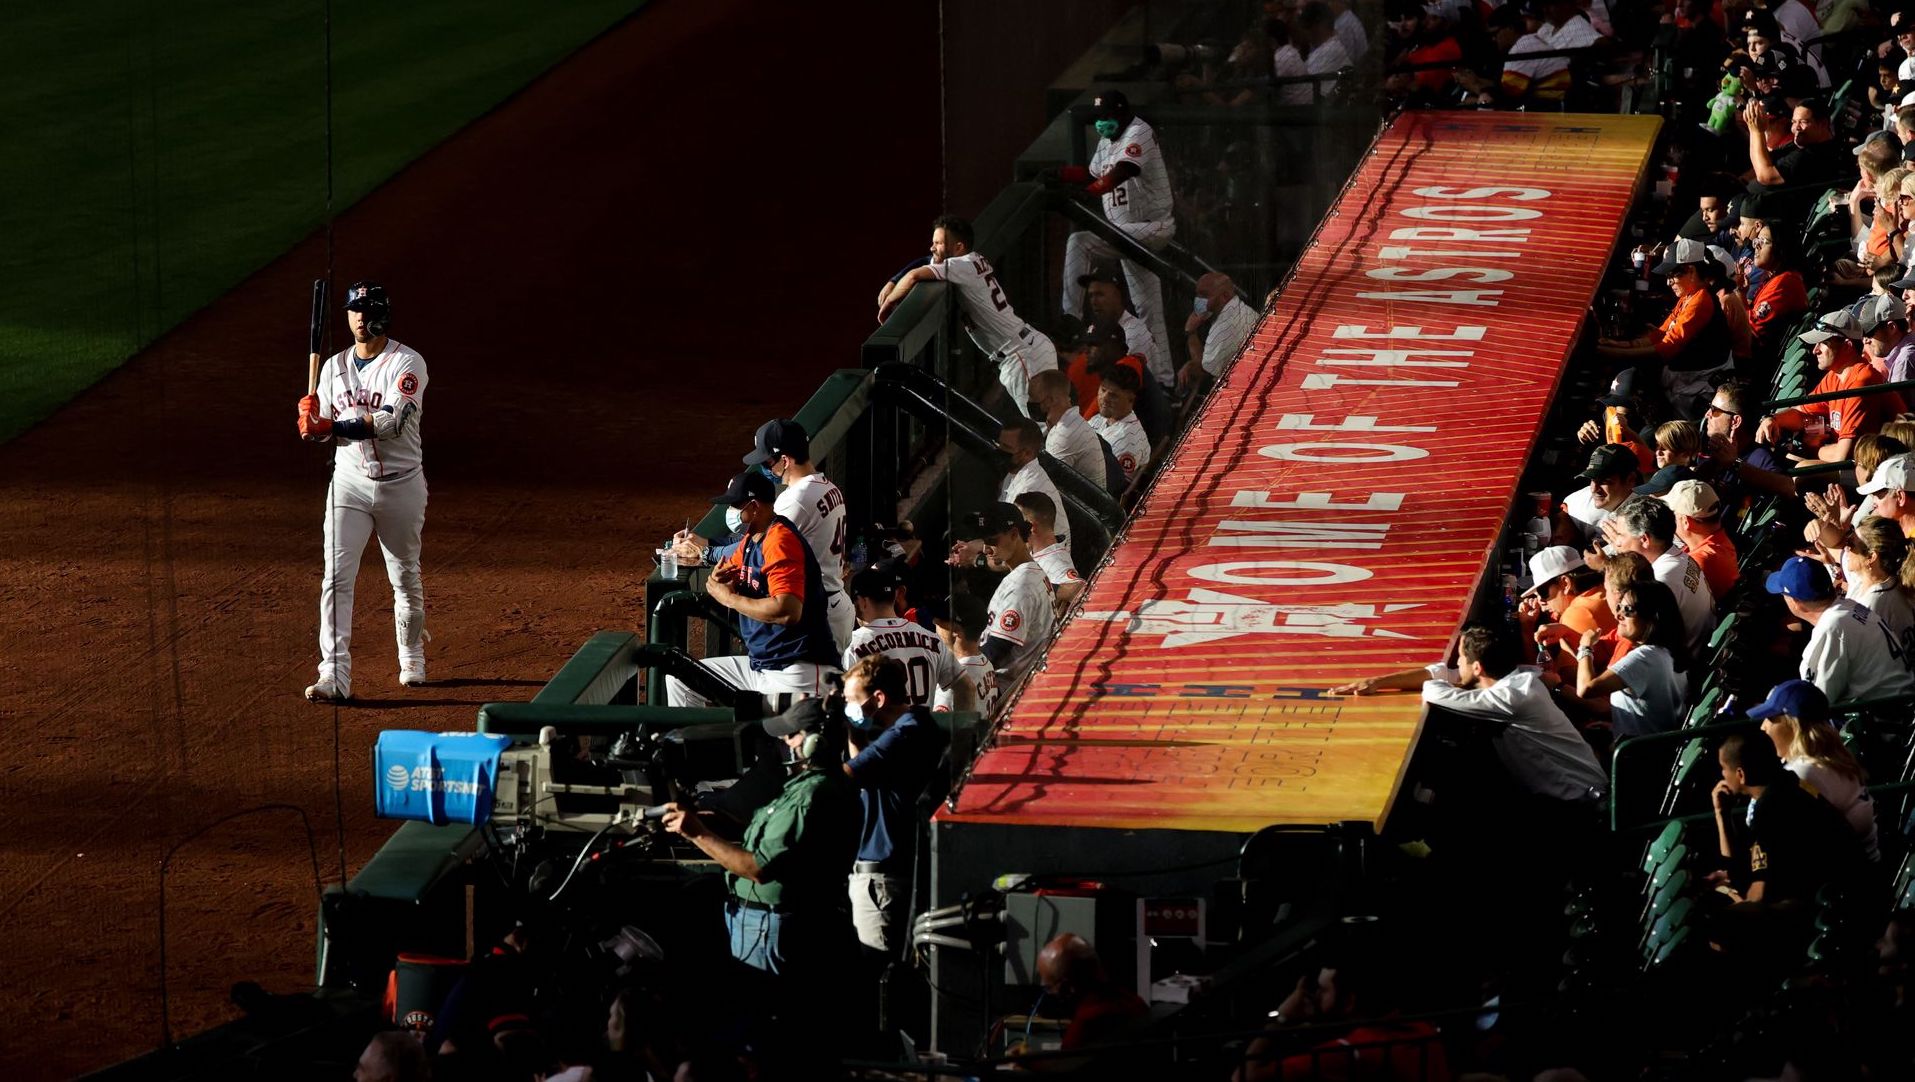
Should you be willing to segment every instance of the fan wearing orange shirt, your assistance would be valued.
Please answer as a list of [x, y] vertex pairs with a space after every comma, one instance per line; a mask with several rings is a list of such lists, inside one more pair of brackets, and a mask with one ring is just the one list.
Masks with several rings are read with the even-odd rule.
[[[1550, 670], [1563, 679], [1573, 682], [1575, 670], [1574, 646], [1586, 630], [1609, 631], [1616, 626], [1597, 575], [1586, 568], [1583, 555], [1572, 546], [1562, 545], [1543, 549], [1528, 559], [1533, 585], [1519, 603], [1518, 615], [1526, 640], [1550, 648], [1553, 658]], [[1605, 644], [1597, 649], [1605, 664], [1614, 647]]]
[[[1757, 432], [1757, 442], [1768, 442], [1772, 430], [1800, 424], [1815, 456], [1788, 455], [1797, 462], [1839, 462], [1848, 460], [1856, 437], [1877, 430], [1900, 410], [1900, 398], [1891, 393], [1846, 397], [1807, 403], [1764, 419]], [[1821, 394], [1858, 389], [1883, 382], [1863, 355], [1863, 323], [1847, 309], [1821, 315], [1816, 327], [1797, 337], [1811, 347], [1819, 369], [1824, 373], [1811, 394]]]

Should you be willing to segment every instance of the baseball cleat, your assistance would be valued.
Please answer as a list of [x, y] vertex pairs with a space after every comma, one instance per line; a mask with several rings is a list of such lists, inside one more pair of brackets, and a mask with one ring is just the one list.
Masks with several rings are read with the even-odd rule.
[[342, 702], [350, 698], [349, 693], [342, 690], [334, 680], [327, 678], [323, 678], [305, 689], [304, 695], [307, 700], [315, 703]]
[[427, 682], [427, 678], [423, 670], [413, 672], [402, 672], [400, 679], [402, 686], [413, 688], [424, 686]]

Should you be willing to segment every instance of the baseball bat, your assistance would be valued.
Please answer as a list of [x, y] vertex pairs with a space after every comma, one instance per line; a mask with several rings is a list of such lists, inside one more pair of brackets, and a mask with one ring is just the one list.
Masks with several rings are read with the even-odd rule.
[[327, 295], [327, 280], [317, 278], [313, 283], [311, 309], [309, 324], [309, 376], [306, 394], [316, 394], [320, 363], [320, 352], [322, 345]]

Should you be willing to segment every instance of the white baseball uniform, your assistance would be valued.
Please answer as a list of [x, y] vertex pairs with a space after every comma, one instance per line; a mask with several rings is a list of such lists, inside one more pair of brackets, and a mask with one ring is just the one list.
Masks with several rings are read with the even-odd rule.
[[1151, 449], [1149, 440], [1134, 410], [1123, 418], [1113, 421], [1100, 413], [1089, 419], [1089, 426], [1109, 444], [1125, 474], [1126, 481], [1134, 480], [1138, 471], [1149, 462]]
[[1048, 427], [1045, 436], [1045, 451], [1063, 464], [1075, 470], [1100, 488], [1106, 486], [1105, 463], [1101, 444], [1079, 411], [1074, 407], [1065, 408], [1059, 420]]
[[849, 641], [856, 624], [855, 610], [843, 587], [844, 565], [846, 550], [846, 507], [844, 497], [836, 485], [818, 472], [794, 480], [774, 500], [774, 511], [793, 523], [810, 547], [819, 565], [834, 644], [841, 651]]
[[905, 666], [907, 674], [907, 696], [913, 706], [932, 706], [934, 697], [945, 700], [944, 709], [948, 709], [948, 692], [959, 678], [957, 659], [938, 634], [900, 617], [887, 617], [856, 628], [843, 657], [843, 667], [848, 672], [857, 661], [876, 653], [895, 659]]
[[325, 564], [320, 611], [320, 681], [332, 680], [342, 696], [350, 694], [352, 623], [355, 581], [366, 541], [376, 532], [394, 593], [395, 625], [401, 678], [424, 677], [425, 603], [420, 562], [422, 525], [427, 502], [427, 486], [422, 465], [422, 414], [428, 371], [421, 355], [389, 337], [380, 353], [369, 360], [358, 357], [352, 347], [332, 357], [322, 367], [317, 392], [323, 415], [334, 422], [335, 455], [324, 523]]
[[987, 658], [979, 654], [957, 658], [960, 677], [971, 684], [977, 712], [987, 718], [995, 711], [997, 693], [997, 677]]
[[999, 379], [1019, 411], [1026, 411], [1029, 378], [1038, 372], [1058, 368], [1055, 347], [1049, 338], [1028, 326], [1013, 310], [990, 264], [979, 252], [971, 252], [928, 265], [933, 275], [956, 289], [962, 320], [977, 349], [998, 366]]
[[1201, 364], [1204, 371], [1214, 377], [1221, 377], [1224, 369], [1238, 354], [1254, 329], [1259, 315], [1239, 298], [1233, 296], [1229, 302], [1212, 316], [1203, 345]]
[[[1152, 251], [1161, 250], [1175, 232], [1171, 190], [1167, 169], [1152, 128], [1140, 118], [1135, 118], [1115, 139], [1101, 139], [1088, 167], [1092, 176], [1101, 177], [1123, 160], [1135, 164], [1140, 172], [1102, 195], [1106, 220]], [[1155, 349], [1146, 355], [1152, 375], [1166, 386], [1174, 384], [1175, 374], [1170, 365], [1160, 279], [1154, 272], [1125, 258], [1122, 263], [1133, 307], [1149, 328]], [[1063, 311], [1082, 318], [1082, 290], [1077, 280], [1088, 272], [1093, 262], [1119, 258], [1115, 249], [1093, 233], [1075, 231], [1067, 240], [1063, 277]]]
[[1055, 587], [1082, 580], [1072, 560], [1068, 544], [1063, 540], [1057, 540], [1047, 547], [1031, 552], [1032, 560], [1042, 568], [1049, 584]]
[[1034, 561], [1027, 561], [1012, 569], [997, 586], [989, 603], [987, 627], [980, 641], [985, 644], [996, 638], [1012, 645], [1012, 651], [1007, 662], [997, 670], [1000, 686], [1013, 687], [1031, 670], [1048, 645], [1054, 619], [1051, 587], [1042, 568]]
[[1034, 459], [1008, 475], [1000, 487], [998, 498], [1000, 502], [1014, 503], [1017, 496], [1033, 491], [1042, 493], [1051, 499], [1061, 520], [1065, 514], [1065, 505], [1060, 493], [1043, 468], [1039, 459]]

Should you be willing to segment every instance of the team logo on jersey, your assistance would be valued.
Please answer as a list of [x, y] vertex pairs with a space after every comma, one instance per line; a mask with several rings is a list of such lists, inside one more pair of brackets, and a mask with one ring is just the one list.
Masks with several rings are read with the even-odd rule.
[[1016, 610], [1007, 610], [1003, 615], [1000, 622], [1003, 630], [1007, 632], [1014, 632], [1021, 626], [1022, 618]]
[[1125, 152], [1129, 157], [1141, 157], [1141, 148], [1138, 144], [1132, 143], [1127, 146]]
[[402, 394], [409, 396], [416, 392], [418, 384], [416, 374], [408, 372], [402, 378], [399, 386]]
[[1135, 471], [1137, 465], [1134, 454], [1124, 454], [1119, 457], [1120, 466], [1127, 474]]

